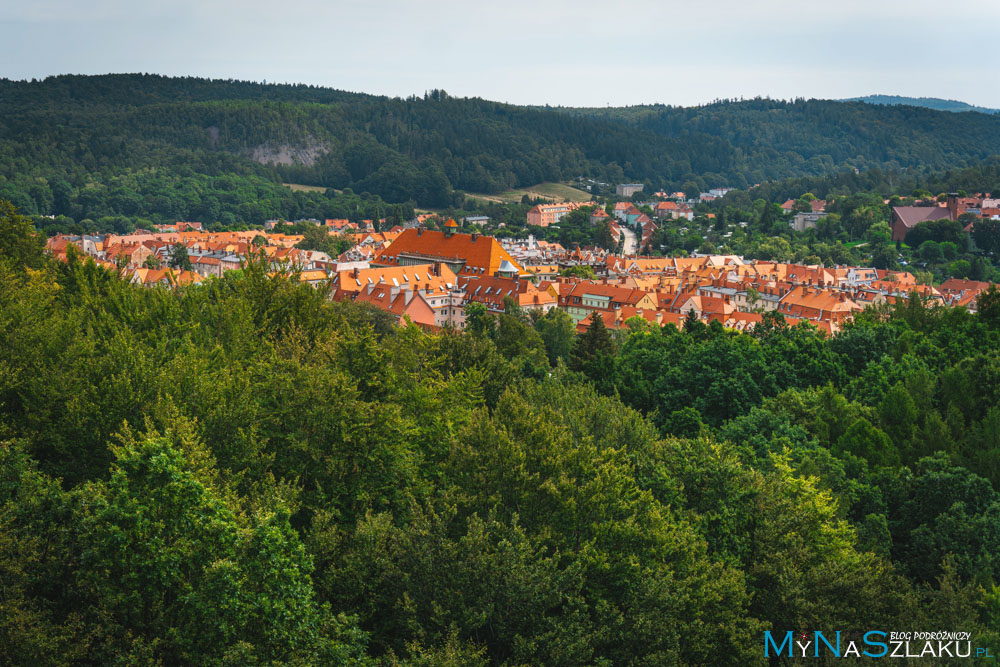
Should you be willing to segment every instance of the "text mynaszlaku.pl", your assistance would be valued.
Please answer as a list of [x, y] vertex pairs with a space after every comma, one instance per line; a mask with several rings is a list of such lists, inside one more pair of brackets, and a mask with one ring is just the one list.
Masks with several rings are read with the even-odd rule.
[[995, 658], [986, 647], [974, 646], [969, 632], [938, 631], [882, 631], [874, 630], [863, 632], [797, 632], [789, 630], [782, 633], [764, 632], [764, 653], [766, 657], [776, 656], [808, 658], [829, 657], [907, 658]]

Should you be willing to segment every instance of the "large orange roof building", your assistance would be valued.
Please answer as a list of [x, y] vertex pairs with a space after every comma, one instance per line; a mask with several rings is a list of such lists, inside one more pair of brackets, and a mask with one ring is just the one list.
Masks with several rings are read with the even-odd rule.
[[387, 247], [378, 252], [371, 262], [372, 266], [404, 266], [416, 264], [445, 263], [455, 274], [470, 276], [501, 276], [512, 277], [529, 274], [501, 245], [494, 237], [480, 235], [456, 233], [453, 226], [447, 226], [444, 232], [415, 228], [405, 230]]

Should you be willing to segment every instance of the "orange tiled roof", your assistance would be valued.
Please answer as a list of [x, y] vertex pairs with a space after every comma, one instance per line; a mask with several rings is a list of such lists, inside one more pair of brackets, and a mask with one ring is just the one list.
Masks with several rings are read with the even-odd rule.
[[523, 308], [543, 308], [557, 305], [557, 298], [547, 289], [537, 287], [529, 281], [515, 279], [483, 276], [485, 277], [459, 277], [459, 284], [465, 291], [467, 300], [483, 303], [495, 310], [502, 309], [504, 298], [510, 296]]
[[412, 229], [406, 229], [390, 245], [379, 252], [373, 260], [373, 264], [393, 265], [397, 264], [401, 255], [424, 257], [431, 261], [452, 262], [465, 260], [460, 273], [470, 275], [484, 275], [493, 276], [505, 260], [511, 263], [521, 274], [525, 273], [523, 268], [493, 237], [456, 233], [449, 235], [441, 231]]
[[403, 266], [375, 267], [364, 269], [337, 271], [332, 278], [332, 283], [336, 291], [335, 298], [341, 299], [361, 292], [371, 285], [382, 285], [390, 287], [408, 285], [457, 285], [457, 276], [446, 264], [433, 264], [429, 263]]

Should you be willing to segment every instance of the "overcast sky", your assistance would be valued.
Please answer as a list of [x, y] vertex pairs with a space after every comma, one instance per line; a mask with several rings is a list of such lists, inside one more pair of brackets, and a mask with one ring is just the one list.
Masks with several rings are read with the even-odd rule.
[[630, 0], [510, 0], [482, 3], [471, 0], [284, 0], [227, 2], [216, 0], [0, 0], [0, 76], [19, 79], [62, 73], [140, 72], [319, 84], [347, 90], [402, 96], [440, 87], [457, 96], [475, 96], [521, 104], [592, 106], [656, 103], [692, 105], [717, 99], [756, 96], [838, 98], [876, 93], [950, 98], [1000, 108], [1000, 49], [991, 35], [1000, 22], [999, 0], [952, 0], [946, 3], [923, 0]]

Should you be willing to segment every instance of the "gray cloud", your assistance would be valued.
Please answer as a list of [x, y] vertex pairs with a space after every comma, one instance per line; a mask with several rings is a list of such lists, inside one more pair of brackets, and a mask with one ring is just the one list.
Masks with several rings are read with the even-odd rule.
[[989, 0], [952, 0], [943, 17], [940, 4], [922, 0], [842, 0], [836, 3], [807, 0], [712, 0], [705, 2], [626, 0], [612, 3], [589, 0], [510, 0], [501, 4], [449, 0], [373, 0], [366, 2], [299, 0], [194, 1], [38, 0], [5, 8], [0, 17], [0, 75], [12, 78], [43, 77], [50, 74], [140, 71], [316, 84], [390, 95], [405, 95], [439, 87], [452, 93], [527, 104], [596, 105], [650, 103], [693, 104], [723, 97], [844, 97], [872, 93], [948, 97], [988, 106], [1000, 106], [995, 74], [1000, 58], [976, 28], [1000, 21], [1000, 4]]

